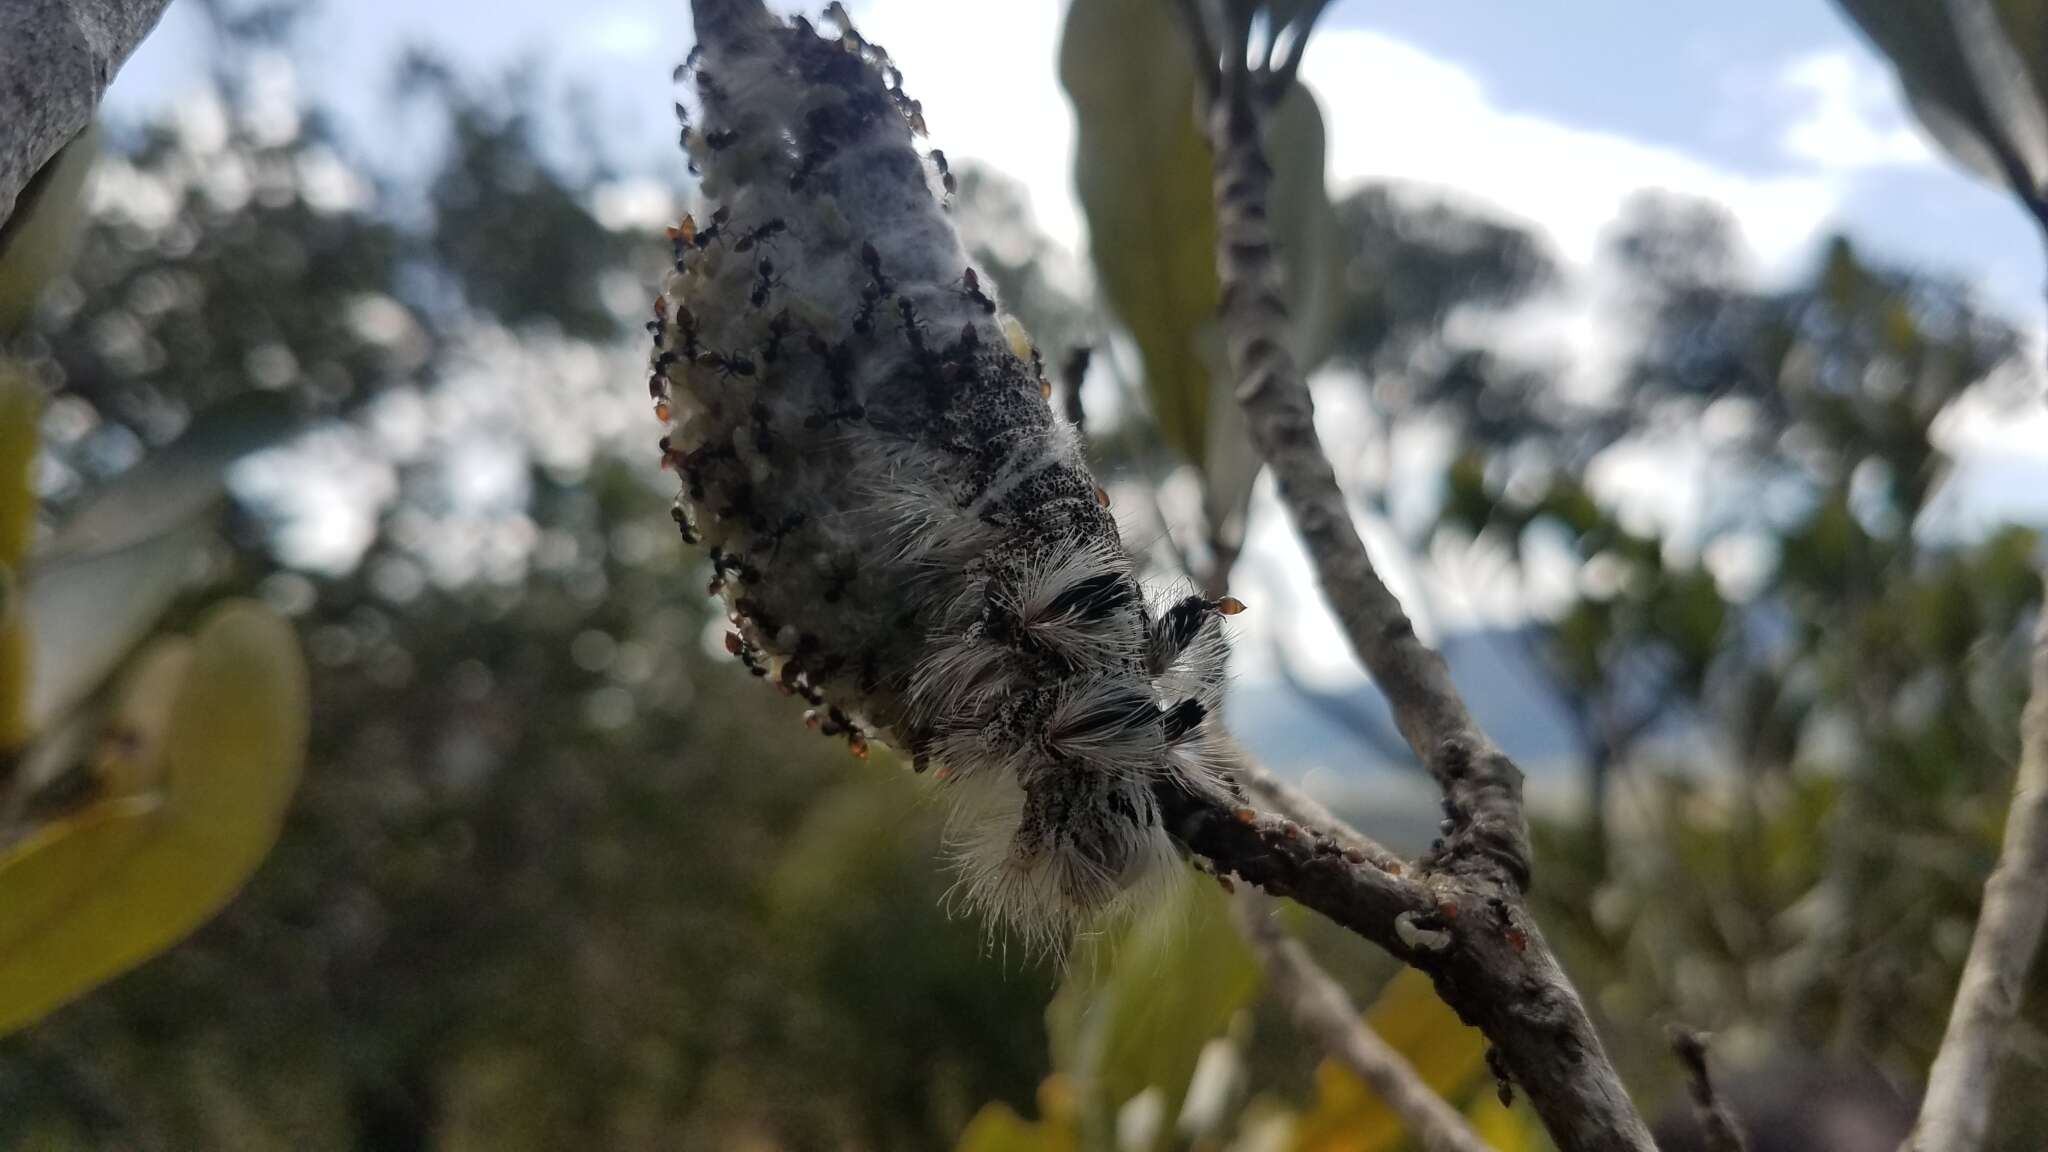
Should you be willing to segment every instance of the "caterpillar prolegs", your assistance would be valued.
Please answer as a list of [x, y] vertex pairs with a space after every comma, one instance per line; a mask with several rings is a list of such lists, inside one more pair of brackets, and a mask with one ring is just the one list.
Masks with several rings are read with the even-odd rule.
[[1154, 788], [1224, 789], [1211, 717], [1221, 701], [1224, 644], [1220, 619], [1239, 605], [1192, 595], [1149, 604], [1072, 428], [1052, 412], [1039, 355], [973, 270], [943, 209], [951, 174], [916, 151], [924, 117], [885, 53], [860, 37], [835, 4], [823, 32], [806, 20], [778, 21], [756, 0], [696, 0], [698, 48], [686, 66], [701, 100], [684, 138], [714, 209], [671, 230], [675, 264], [655, 305], [650, 390], [667, 429], [662, 458], [681, 478], [674, 514], [687, 540], [704, 543], [734, 625], [727, 644], [755, 673], [810, 701], [809, 722], [862, 752], [880, 738], [935, 774], [952, 810], [947, 833], [966, 901], [1034, 946], [1058, 949], [1082, 918], [1132, 902], [1173, 859]]

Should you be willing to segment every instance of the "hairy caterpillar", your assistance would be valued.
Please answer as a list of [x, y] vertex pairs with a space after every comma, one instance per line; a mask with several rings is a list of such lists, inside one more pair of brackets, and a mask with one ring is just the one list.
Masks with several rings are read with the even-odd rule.
[[1126, 904], [1174, 858], [1153, 788], [1225, 789], [1209, 716], [1222, 694], [1222, 616], [1242, 606], [1192, 595], [1149, 606], [1071, 427], [1053, 414], [1038, 354], [973, 272], [950, 223], [929, 169], [912, 142], [924, 122], [884, 52], [860, 37], [837, 4], [826, 13], [838, 36], [772, 17], [758, 0], [696, 0], [698, 48], [677, 75], [694, 74], [703, 120], [684, 135], [714, 209], [671, 230], [675, 264], [654, 307], [651, 393], [664, 423], [663, 460], [682, 480], [673, 514], [687, 539], [705, 544], [734, 625], [726, 644], [753, 672], [810, 701], [809, 723], [864, 754], [870, 736], [906, 752], [920, 771], [933, 766], [953, 808], [947, 831], [967, 902], [1037, 946], [1058, 949], [1081, 918]]

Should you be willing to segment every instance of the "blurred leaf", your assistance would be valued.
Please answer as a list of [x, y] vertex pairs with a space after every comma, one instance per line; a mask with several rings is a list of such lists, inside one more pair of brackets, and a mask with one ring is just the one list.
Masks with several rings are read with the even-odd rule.
[[1180, 31], [1162, 0], [1075, 0], [1068, 12], [1060, 49], [1060, 74], [1077, 117], [1076, 183], [1089, 226], [1092, 253], [1106, 300], [1138, 345], [1156, 418], [1169, 445], [1197, 465], [1205, 461], [1210, 379], [1220, 353], [1210, 332], [1218, 304], [1211, 160], [1196, 125], [1194, 71], [1180, 51], [1157, 51], [1159, 45], [1179, 46]]
[[213, 915], [234, 895], [276, 839], [306, 751], [307, 707], [304, 666], [289, 626], [257, 604], [232, 602], [211, 612], [193, 642], [188, 670], [169, 717], [160, 792], [110, 798], [30, 836], [0, 857], [0, 1031], [10, 1032], [169, 947]]
[[[1385, 987], [1366, 1014], [1366, 1021], [1385, 1041], [1408, 1060], [1423, 1081], [1441, 1096], [1452, 1100], [1483, 1070], [1486, 1042], [1482, 1033], [1464, 1024], [1439, 997], [1427, 976], [1412, 968], [1403, 968]], [[1317, 1070], [1317, 1105], [1296, 1125], [1295, 1152], [1376, 1152], [1397, 1147], [1405, 1130], [1400, 1118], [1375, 1094], [1344, 1067], [1326, 1059]]]
[[2041, 24], [2048, 14], [2039, 0], [1838, 0], [1845, 12], [1895, 65], [1910, 102], [1929, 132], [1968, 170], [2037, 200], [2048, 181], [2048, 113], [2041, 101], [2041, 85], [2048, 76], [2048, 60], [2044, 60]]
[[1475, 1133], [1486, 1146], [1498, 1152], [1533, 1152], [1548, 1145], [1541, 1142], [1539, 1124], [1521, 1108], [1504, 1106], [1493, 1092], [1481, 1092], [1465, 1113]]
[[26, 323], [44, 285], [68, 263], [85, 214], [84, 182], [99, 153], [100, 129], [91, 123], [44, 164], [21, 193], [13, 213], [0, 224], [0, 336], [11, 334]]
[[36, 509], [33, 475], [38, 439], [37, 426], [41, 405], [41, 393], [33, 377], [13, 362], [0, 358], [0, 567], [15, 568], [26, 554], [33, 537]]
[[32, 480], [37, 444], [37, 423], [41, 397], [33, 378], [10, 361], [0, 358], [0, 752], [15, 749], [25, 742], [32, 730], [28, 722], [29, 667], [19, 568], [33, 537], [37, 504]]
[[[1159, 44], [1178, 45], [1181, 32], [1162, 0], [1078, 0], [1070, 7], [1061, 44], [1060, 72], [1078, 118], [1076, 182], [1089, 225], [1092, 254], [1106, 300], [1138, 346], [1152, 408], [1168, 445], [1205, 471], [1211, 525], [1225, 525], [1241, 514], [1259, 464], [1247, 441], [1228, 381], [1215, 320], [1218, 301], [1212, 159], [1195, 121], [1195, 81], [1185, 53], [1156, 51]], [[1295, 328], [1295, 353], [1304, 373], [1312, 370], [1328, 353], [1336, 309], [1338, 260], [1337, 225], [1324, 182], [1325, 126], [1311, 93], [1293, 85], [1267, 120], [1267, 153], [1275, 172], [1270, 208]]]
[[1251, 999], [1259, 984], [1259, 966], [1233, 925], [1225, 895], [1215, 885], [1187, 880], [1142, 913], [1124, 929], [1096, 943], [1077, 960], [1051, 1011], [1055, 1052], [1080, 1085], [1086, 1130], [1098, 1139], [1113, 1131], [1117, 1109], [1147, 1088], [1163, 1093], [1162, 1143], [1169, 1140], [1201, 1051]]
[[211, 535], [211, 525], [195, 520], [113, 551], [81, 555], [32, 568], [23, 600], [31, 655], [28, 718], [32, 729], [39, 729], [97, 688], [118, 663], [146, 635], [181, 592], [190, 569]]
[[168, 636], [151, 641], [125, 669], [114, 707], [106, 719], [93, 775], [110, 796], [128, 796], [151, 790], [159, 784], [172, 717], [193, 661], [193, 643], [184, 637]]
[[1035, 1122], [1023, 1120], [1008, 1104], [993, 1102], [983, 1107], [967, 1125], [956, 1146], [956, 1152], [1075, 1152], [1079, 1148], [1071, 1086], [1058, 1074], [1045, 1079], [1038, 1093], [1041, 1119]]
[[125, 547], [210, 510], [225, 494], [227, 470], [240, 458], [282, 442], [299, 427], [294, 405], [287, 397], [277, 392], [253, 391], [238, 394], [198, 413], [182, 435], [109, 483], [67, 519], [40, 558], [50, 560], [82, 554], [102, 553]]

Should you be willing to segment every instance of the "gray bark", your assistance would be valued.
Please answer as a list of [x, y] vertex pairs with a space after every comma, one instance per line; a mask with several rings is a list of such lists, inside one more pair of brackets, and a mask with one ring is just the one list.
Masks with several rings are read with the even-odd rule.
[[9, 218], [24, 187], [52, 156], [91, 122], [109, 82], [142, 39], [153, 29], [170, 0], [0, 0], [0, 223]]

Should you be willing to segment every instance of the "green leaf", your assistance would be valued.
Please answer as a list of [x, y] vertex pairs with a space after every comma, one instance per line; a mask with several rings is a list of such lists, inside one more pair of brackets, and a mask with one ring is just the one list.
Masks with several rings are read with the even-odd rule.
[[[1413, 968], [1404, 968], [1387, 984], [1366, 1014], [1366, 1023], [1390, 1046], [1406, 1058], [1424, 1083], [1446, 1099], [1454, 1099], [1482, 1072], [1487, 1044], [1482, 1033], [1464, 1024], [1437, 994], [1428, 977]], [[1317, 1105], [1295, 1127], [1295, 1152], [1380, 1152], [1398, 1147], [1406, 1129], [1398, 1116], [1355, 1075], [1334, 1061], [1325, 1060], [1317, 1070]]]
[[[1230, 390], [1215, 322], [1218, 303], [1212, 161], [1195, 119], [1195, 80], [1172, 13], [1164, 0], [1075, 0], [1069, 10], [1060, 53], [1061, 77], [1078, 116], [1076, 182], [1089, 225], [1092, 255], [1105, 300], [1136, 343], [1153, 412], [1170, 448], [1205, 471], [1211, 524], [1222, 525], [1241, 513], [1257, 468]], [[1325, 188], [1324, 125], [1312, 95], [1296, 84], [1268, 117], [1267, 152], [1275, 172], [1270, 208], [1295, 328], [1295, 353], [1305, 373], [1327, 356], [1333, 329], [1340, 248], [1333, 240], [1338, 225]]]
[[33, 731], [28, 722], [29, 651], [18, 571], [33, 537], [37, 504], [32, 479], [38, 439], [37, 428], [41, 395], [32, 377], [14, 363], [0, 358], [0, 752], [19, 748]]
[[24, 596], [30, 675], [27, 717], [31, 730], [39, 730], [99, 687], [116, 666], [150, 631], [183, 589], [186, 579], [213, 533], [210, 525], [195, 520], [111, 552], [82, 554], [31, 570]]
[[985, 1105], [968, 1124], [956, 1145], [955, 1152], [1076, 1152], [1079, 1146], [1075, 1123], [1072, 1086], [1062, 1077], [1054, 1074], [1041, 1084], [1038, 1094], [1040, 1121], [1025, 1121], [1005, 1103], [995, 1102]]
[[[111, 796], [39, 830], [0, 854], [0, 1035], [19, 1028], [171, 946], [216, 913], [233, 896], [275, 842], [303, 761], [308, 720], [304, 666], [290, 627], [261, 606], [239, 601], [214, 609], [196, 635], [165, 727], [160, 767], [141, 776], [162, 781], [153, 792]], [[137, 682], [138, 691], [161, 692], [162, 662]]]
[[93, 123], [63, 147], [40, 168], [17, 199], [13, 213], [0, 223], [0, 338], [24, 327], [45, 284], [68, 264], [84, 215], [84, 181], [99, 153], [100, 131]]
[[1084, 1130], [1100, 1141], [1113, 1132], [1117, 1109], [1150, 1087], [1160, 1090], [1164, 1105], [1160, 1145], [1168, 1143], [1202, 1048], [1221, 1033], [1258, 990], [1259, 966], [1233, 924], [1226, 897], [1214, 884], [1187, 880], [1123, 928], [1077, 957], [1067, 982], [1050, 1010], [1056, 1061], [1079, 1082]]

